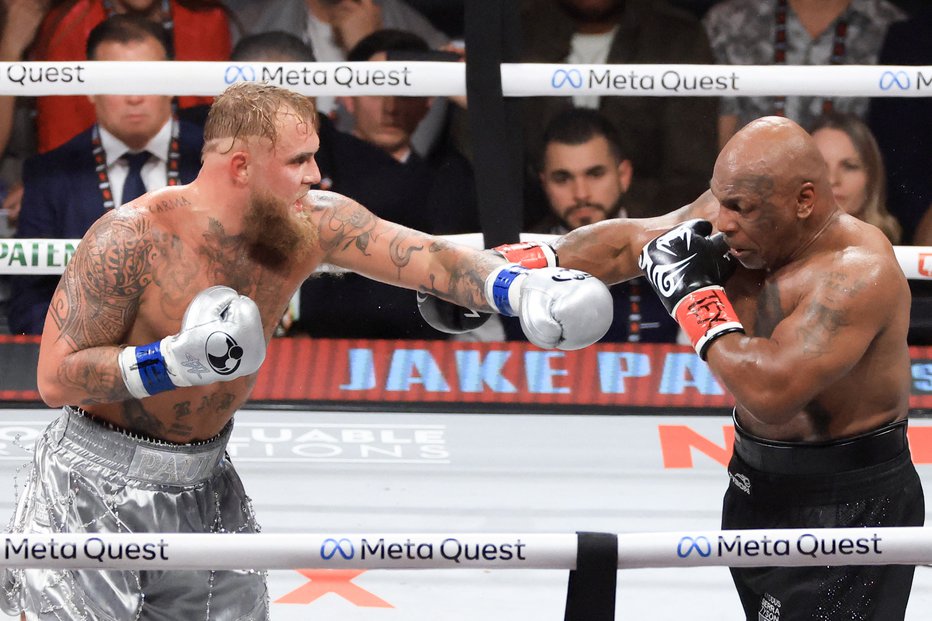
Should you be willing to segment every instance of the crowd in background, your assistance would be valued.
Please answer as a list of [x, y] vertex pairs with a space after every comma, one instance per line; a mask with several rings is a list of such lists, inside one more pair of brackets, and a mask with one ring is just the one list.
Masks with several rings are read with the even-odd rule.
[[[932, 98], [728, 97], [584, 97], [528, 97], [521, 102], [525, 168], [524, 230], [558, 234], [607, 218], [660, 215], [689, 202], [706, 190], [717, 152], [742, 125], [759, 116], [782, 113], [812, 132], [827, 162], [837, 203], [842, 209], [880, 228], [894, 244], [932, 245]], [[1, 0], [0, 61], [145, 60], [372, 62], [404, 58], [465, 60], [463, 0]], [[523, 0], [520, 12], [522, 62], [597, 64], [932, 64], [929, 37], [932, 8], [916, 0]], [[99, 96], [0, 97], [0, 237], [80, 238], [98, 216], [148, 191], [191, 180], [198, 172], [202, 129], [210, 97]], [[463, 129], [468, 101], [432, 97], [318, 97], [321, 188], [345, 194], [390, 220], [436, 234], [479, 232], [480, 222], [472, 163], [476, 156]], [[449, 338], [422, 322], [411, 293], [347, 274], [309, 279], [283, 319], [278, 334], [355, 338]], [[676, 342], [678, 329], [638, 280], [614, 287], [616, 325], [605, 341]], [[0, 276], [0, 332], [40, 334], [57, 276]], [[932, 316], [923, 305], [932, 295], [919, 280], [914, 286], [913, 343], [932, 342]], [[496, 320], [468, 338], [491, 340], [523, 338], [514, 325]]]

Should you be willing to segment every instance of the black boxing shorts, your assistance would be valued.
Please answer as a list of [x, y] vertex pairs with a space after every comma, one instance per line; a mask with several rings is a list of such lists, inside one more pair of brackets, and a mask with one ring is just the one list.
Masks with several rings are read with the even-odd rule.
[[[728, 467], [729, 483], [723, 502], [722, 529], [839, 528], [856, 527], [923, 526], [925, 514], [922, 486], [911, 459], [906, 434], [907, 424], [904, 420], [854, 438], [825, 443], [796, 443], [774, 442], [749, 435], [736, 423], [735, 451]], [[731, 568], [731, 573], [748, 621], [831, 621], [895, 621], [904, 619], [915, 567], [898, 565], [869, 566], [753, 567]]]

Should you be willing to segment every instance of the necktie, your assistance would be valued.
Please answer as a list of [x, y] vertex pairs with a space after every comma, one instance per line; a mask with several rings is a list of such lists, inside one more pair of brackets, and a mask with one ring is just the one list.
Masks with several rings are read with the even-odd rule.
[[122, 198], [122, 203], [124, 204], [140, 196], [146, 192], [146, 188], [141, 175], [142, 166], [150, 159], [151, 155], [148, 151], [143, 151], [136, 153], [127, 152], [120, 158], [128, 163], [129, 169], [128, 174], [123, 187]]

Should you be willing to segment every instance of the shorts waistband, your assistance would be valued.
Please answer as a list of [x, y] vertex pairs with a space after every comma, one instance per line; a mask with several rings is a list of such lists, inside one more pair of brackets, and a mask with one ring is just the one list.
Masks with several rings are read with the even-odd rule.
[[751, 467], [762, 472], [777, 474], [828, 474], [860, 469], [876, 465], [894, 459], [908, 449], [907, 430], [907, 420], [903, 419], [858, 436], [826, 442], [814, 443], [782, 442], [759, 438], [744, 431], [735, 420], [734, 453]]
[[59, 444], [66, 442], [84, 458], [94, 462], [128, 478], [151, 483], [185, 486], [199, 483], [209, 478], [223, 458], [233, 425], [232, 418], [218, 435], [206, 441], [189, 444], [173, 444], [139, 437], [96, 420], [78, 408], [65, 405], [61, 416], [51, 428]]

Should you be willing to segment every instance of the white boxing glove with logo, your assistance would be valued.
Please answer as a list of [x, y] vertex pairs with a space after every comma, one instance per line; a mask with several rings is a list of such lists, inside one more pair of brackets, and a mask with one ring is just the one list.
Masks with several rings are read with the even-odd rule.
[[123, 348], [119, 356], [119, 365], [127, 388], [135, 398], [140, 399], [175, 388], [209, 384], [231, 380], [256, 373], [264, 360], [266, 352], [266, 342], [259, 309], [253, 300], [226, 286], [215, 286], [204, 290], [193, 299], [185, 313], [179, 333], [143, 346]]
[[587, 273], [577, 270], [554, 267], [528, 269], [517, 264], [507, 264], [491, 272], [485, 282], [486, 298], [490, 305], [503, 315], [518, 316], [524, 333], [532, 343], [540, 347], [568, 350], [580, 349], [596, 342], [608, 331], [613, 318], [613, 303], [611, 295], [604, 283]]

